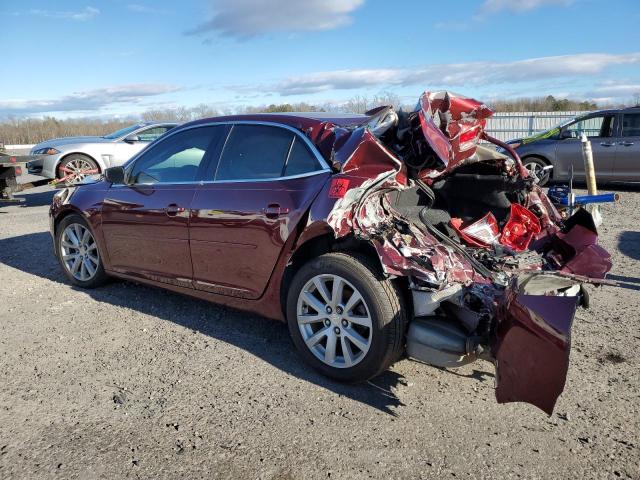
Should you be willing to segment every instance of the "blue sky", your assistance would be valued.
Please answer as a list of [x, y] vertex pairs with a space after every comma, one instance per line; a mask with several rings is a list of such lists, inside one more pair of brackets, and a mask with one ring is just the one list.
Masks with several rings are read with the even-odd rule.
[[356, 95], [372, 96], [387, 91], [400, 96], [411, 105], [424, 90], [448, 89], [484, 100], [549, 95], [609, 102], [629, 102], [640, 93], [640, 11], [636, 0], [464, 0], [451, 1], [405, 0], [187, 0], [182, 2], [153, 0], [115, 0], [99, 2], [91, 0], [0, 0], [0, 61], [0, 117], [53, 114], [59, 116], [105, 116], [137, 114], [148, 109], [207, 104], [223, 109], [283, 102], [340, 103]]

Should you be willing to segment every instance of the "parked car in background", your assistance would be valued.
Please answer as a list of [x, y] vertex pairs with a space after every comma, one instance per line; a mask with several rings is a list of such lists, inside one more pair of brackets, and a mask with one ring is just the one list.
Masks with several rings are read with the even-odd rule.
[[101, 173], [107, 168], [123, 164], [149, 144], [177, 125], [172, 122], [147, 122], [133, 125], [103, 136], [66, 137], [48, 140], [35, 145], [31, 150], [30, 155], [41, 156], [27, 165], [29, 173], [53, 179], [67, 177], [73, 180], [79, 180], [88, 174]]
[[[55, 194], [50, 212], [51, 232], [62, 271], [75, 286], [97, 288], [110, 275], [165, 288], [288, 322], [290, 334], [303, 359], [323, 373], [342, 381], [363, 381], [379, 374], [404, 355], [440, 367], [457, 367], [481, 358], [495, 363], [498, 402], [528, 401], [550, 414], [564, 386], [568, 366], [571, 327], [576, 307], [588, 305], [582, 282], [600, 283], [612, 265], [609, 253], [597, 244], [597, 233], [590, 214], [581, 209], [565, 221], [530, 176], [510, 147], [483, 134], [485, 120], [493, 112], [477, 101], [444, 92], [424, 93], [415, 112], [402, 112], [384, 106], [357, 117], [322, 113], [238, 115], [200, 120], [177, 127], [121, 167], [115, 167]], [[481, 137], [508, 148], [510, 157], [478, 144]]]
[[[640, 106], [631, 108], [592, 112], [563, 123], [556, 127], [531, 137], [511, 140], [507, 143], [516, 149], [526, 168], [540, 178], [540, 186], [546, 184], [549, 180], [566, 181], [570, 178], [572, 168], [574, 179], [585, 180], [585, 171], [580, 137], [584, 132], [591, 142], [597, 179], [606, 182], [640, 182]], [[544, 169], [550, 165], [554, 168]]]

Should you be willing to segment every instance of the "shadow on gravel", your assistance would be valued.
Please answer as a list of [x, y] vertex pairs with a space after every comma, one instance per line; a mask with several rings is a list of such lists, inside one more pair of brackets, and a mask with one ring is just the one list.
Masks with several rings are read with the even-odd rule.
[[34, 207], [38, 206], [51, 205], [53, 197], [57, 190], [52, 190], [48, 191], [35, 193], [21, 194], [15, 194], [15, 198], [23, 198], [25, 201], [19, 205], [23, 207]]
[[[115, 281], [99, 289], [82, 291], [97, 301], [130, 309], [184, 326], [245, 350], [289, 374], [317, 385], [395, 416], [394, 408], [404, 405], [391, 389], [406, 384], [405, 378], [393, 371], [388, 371], [366, 383], [353, 385], [334, 382], [318, 373], [302, 362], [295, 352], [285, 324], [213, 304], [205, 301], [147, 286], [123, 281]], [[53, 254], [50, 234], [44, 232], [0, 239], [0, 262], [13, 268], [59, 283], [67, 283]]]
[[628, 257], [636, 260], [640, 260], [640, 232], [634, 231], [623, 231], [618, 238], [618, 248], [620, 252]]

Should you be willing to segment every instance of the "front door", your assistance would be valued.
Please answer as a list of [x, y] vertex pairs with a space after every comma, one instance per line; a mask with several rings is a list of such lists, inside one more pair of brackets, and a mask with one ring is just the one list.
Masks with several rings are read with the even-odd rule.
[[615, 169], [615, 179], [619, 181], [640, 181], [640, 112], [636, 113], [622, 113], [622, 122], [620, 135], [618, 141]]
[[118, 272], [144, 277], [152, 280], [184, 286], [191, 286], [193, 273], [189, 247], [189, 216], [192, 200], [203, 173], [208, 152], [215, 150], [224, 127], [200, 127], [181, 131], [164, 139], [134, 161], [127, 169], [127, 185], [112, 185], [102, 207], [102, 226], [111, 269]]
[[558, 141], [556, 149], [556, 157], [559, 163], [566, 167], [568, 176], [570, 172], [570, 167], [573, 167], [574, 178], [578, 180], [585, 180], [585, 174], [584, 161], [582, 151], [581, 134], [585, 133], [591, 143], [596, 174], [596, 179], [607, 180], [612, 180], [614, 176], [614, 167], [617, 145], [615, 135], [615, 114], [589, 116], [566, 126], [562, 130], [561, 135], [568, 135], [568, 138], [564, 138]]
[[300, 220], [328, 178], [329, 172], [314, 147], [301, 135], [284, 127], [252, 124], [237, 124], [232, 127], [215, 172], [210, 173], [215, 180], [204, 184], [196, 193], [192, 206], [190, 233], [195, 288], [220, 294], [252, 299], [260, 297], [267, 286], [275, 265], [287, 240], [294, 232]]

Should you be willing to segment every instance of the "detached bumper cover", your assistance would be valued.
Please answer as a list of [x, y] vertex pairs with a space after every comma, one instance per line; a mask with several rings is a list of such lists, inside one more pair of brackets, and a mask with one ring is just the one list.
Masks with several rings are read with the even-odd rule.
[[498, 403], [517, 402], [529, 402], [551, 415], [558, 397], [564, 389], [569, 362], [569, 355], [571, 344], [571, 329], [576, 309], [580, 299], [576, 297], [533, 295], [518, 294], [511, 292], [506, 307], [499, 314], [493, 349], [495, 359], [497, 381], [496, 396]]

